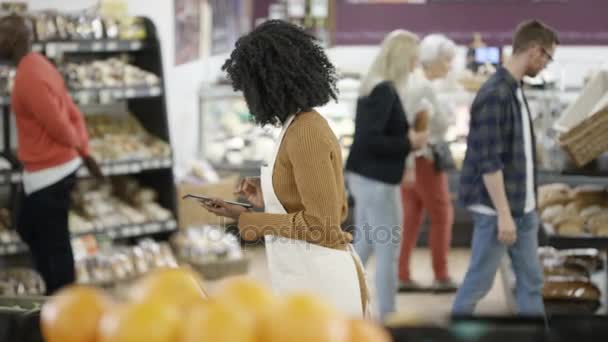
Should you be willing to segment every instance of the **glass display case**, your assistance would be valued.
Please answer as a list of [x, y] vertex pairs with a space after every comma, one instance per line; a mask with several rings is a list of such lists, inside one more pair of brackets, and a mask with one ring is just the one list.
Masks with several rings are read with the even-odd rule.
[[[204, 84], [200, 90], [199, 125], [199, 132], [198, 143], [199, 157], [208, 160], [217, 170], [229, 170], [250, 173], [258, 169], [264, 160], [270, 157], [273, 152], [274, 142], [280, 132], [280, 128], [269, 125], [262, 127], [255, 125], [249, 112], [242, 94], [234, 91], [229, 84]], [[345, 78], [340, 80], [337, 85], [339, 90], [338, 101], [332, 101], [316, 110], [325, 117], [341, 144], [343, 151], [343, 158], [346, 160], [354, 132], [354, 117], [359, 81]]]

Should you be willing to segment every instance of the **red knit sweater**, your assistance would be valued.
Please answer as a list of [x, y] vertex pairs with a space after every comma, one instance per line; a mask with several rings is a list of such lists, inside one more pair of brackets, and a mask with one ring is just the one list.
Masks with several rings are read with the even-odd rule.
[[61, 76], [54, 66], [44, 57], [37, 53], [29, 53], [20, 62], [17, 69], [11, 101], [12, 109], [15, 114], [18, 134], [18, 156], [27, 171], [32, 172], [60, 165], [69, 161], [81, 154], [88, 155], [88, 136], [85, 122], [81, 113], [70, 97]]

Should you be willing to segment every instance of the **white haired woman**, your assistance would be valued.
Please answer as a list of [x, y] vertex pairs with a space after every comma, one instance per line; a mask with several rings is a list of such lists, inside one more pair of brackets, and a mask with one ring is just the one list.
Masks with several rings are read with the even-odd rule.
[[457, 287], [450, 277], [448, 271], [448, 253], [451, 240], [451, 233], [453, 221], [453, 206], [449, 195], [448, 180], [445, 170], [451, 156], [445, 153], [439, 153], [439, 145], [445, 146], [445, 136], [448, 126], [449, 114], [445, 106], [441, 104], [430, 81], [446, 77], [450, 69], [456, 50], [455, 44], [445, 36], [438, 34], [433, 34], [424, 38], [420, 45], [420, 61], [422, 68], [415, 71], [409, 81], [406, 97], [406, 110], [409, 122], [414, 122], [417, 113], [424, 110], [429, 114], [429, 145], [409, 156], [402, 186], [402, 197], [404, 217], [403, 236], [399, 266], [400, 291], [417, 291], [422, 287], [411, 278], [410, 265], [411, 253], [416, 244], [423, 217], [424, 209], [430, 217], [429, 242], [435, 279], [432, 289], [437, 292], [454, 292]]
[[406, 157], [411, 150], [419, 149], [426, 144], [427, 133], [417, 133], [410, 129], [404, 110], [403, 103], [406, 94], [408, 77], [417, 64], [419, 38], [408, 31], [399, 30], [391, 33], [384, 39], [379, 53], [362, 83], [357, 106], [354, 139], [346, 165], [348, 184], [355, 201], [354, 216], [356, 226], [355, 231], [354, 246], [364, 265], [372, 253], [375, 253], [377, 266], [375, 282], [380, 318], [384, 319], [387, 315], [394, 312], [397, 289], [397, 261], [401, 232], [401, 201], [399, 189], [404, 170]]

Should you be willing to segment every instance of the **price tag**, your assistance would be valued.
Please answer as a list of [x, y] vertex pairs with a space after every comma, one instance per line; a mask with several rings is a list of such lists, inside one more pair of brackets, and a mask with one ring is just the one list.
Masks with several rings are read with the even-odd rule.
[[11, 174], [11, 181], [12, 183], [16, 183], [20, 182], [22, 178], [20, 173], [15, 173]]
[[114, 91], [113, 89], [113, 94], [114, 98], [118, 99], [126, 97], [125, 96], [125, 92], [121, 89], [115, 89]]
[[75, 97], [78, 102], [82, 104], [87, 104], [89, 103], [91, 98], [91, 94], [89, 91], [85, 90], [81, 91], [80, 91], [75, 94]]
[[151, 161], [151, 168], [156, 169], [160, 168], [162, 164], [160, 160], [156, 159], [155, 159]]
[[142, 48], [142, 42], [138, 41], [131, 41], [129, 45], [130, 50], [138, 50]]
[[86, 177], [88, 176], [88, 172], [86, 168], [80, 168], [77, 172], [77, 176], [80, 177]]
[[37, 43], [32, 45], [32, 50], [36, 52], [42, 52], [43, 48], [43, 44], [41, 43]]
[[132, 98], [136, 97], [136, 90], [132, 88], [129, 88], [125, 90], [125, 97], [128, 98]]
[[142, 235], [143, 231], [142, 227], [140, 226], [137, 226], [133, 227], [131, 236], [135, 236]]
[[159, 87], [153, 87], [151, 88], [150, 89], [150, 96], [159, 96], [161, 93], [161, 88]]
[[114, 51], [118, 50], [118, 43], [116, 42], [108, 42], [106, 45], [106, 50], [109, 51]]
[[168, 168], [172, 166], [172, 160], [170, 159], [163, 159], [162, 162], [162, 167]]
[[91, 47], [91, 50], [94, 51], [102, 51], [103, 49], [103, 44], [100, 42], [94, 42]]
[[79, 45], [76, 43], [63, 43], [60, 49], [65, 52], [75, 52], [79, 50]]
[[46, 46], [46, 53], [45, 53], [49, 58], [53, 58], [57, 56], [58, 54], [58, 48], [57, 44], [53, 43], [47, 43]]
[[145, 224], [143, 227], [143, 229], [144, 233], [149, 234], [153, 232], [154, 231], [154, 227], [153, 224]]
[[100, 90], [99, 93], [99, 99], [100, 103], [105, 104], [107, 104], [113, 102], [112, 95], [111, 91], [105, 90]]
[[141, 162], [141, 168], [145, 170], [148, 170], [152, 168], [152, 161], [150, 159], [146, 159]]

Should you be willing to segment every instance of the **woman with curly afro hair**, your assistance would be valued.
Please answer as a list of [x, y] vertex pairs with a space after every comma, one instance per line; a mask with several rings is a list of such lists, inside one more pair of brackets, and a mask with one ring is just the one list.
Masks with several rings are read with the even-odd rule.
[[278, 293], [297, 291], [312, 292], [326, 299], [348, 315], [361, 317], [366, 313], [368, 297], [363, 268], [351, 245], [352, 236], [340, 228], [348, 212], [344, 186], [343, 161], [338, 141], [327, 122], [314, 108], [336, 99], [336, 71], [314, 37], [294, 25], [273, 19], [266, 22], [238, 40], [234, 50], [223, 66], [235, 90], [242, 91], [253, 118], [260, 125], [272, 124], [282, 128], [273, 156], [262, 166], [260, 178], [247, 178], [240, 182], [237, 192], [259, 208], [264, 208], [264, 212], [251, 212], [244, 208], [217, 199], [202, 204], [206, 209], [220, 216], [237, 219], [241, 236], [247, 240], [255, 240], [265, 236], [267, 256], [273, 288]]

